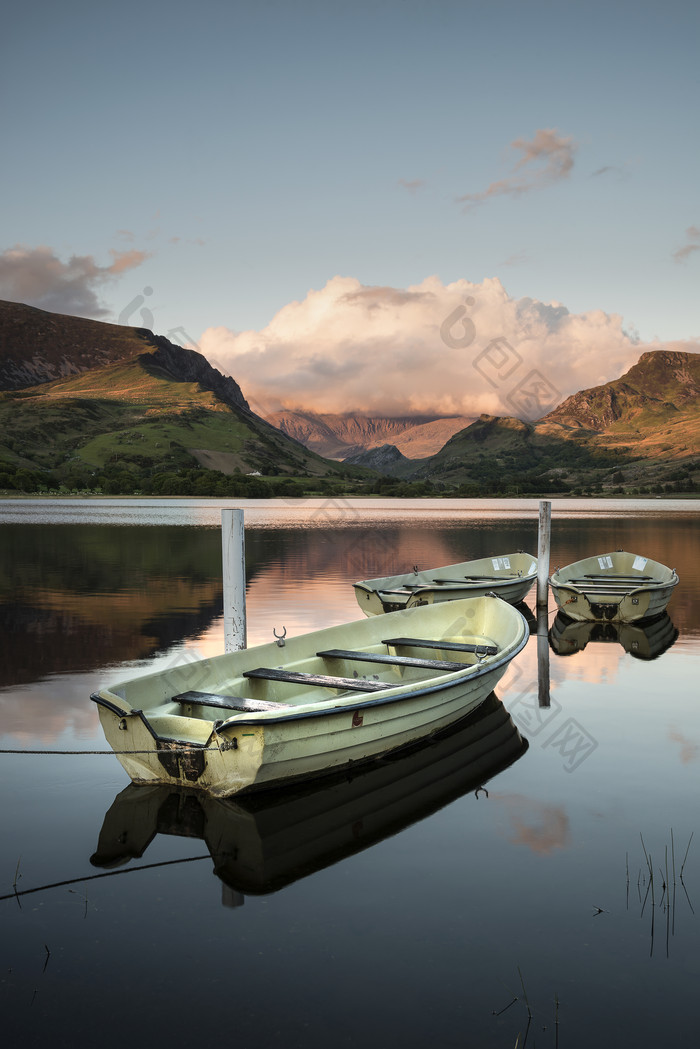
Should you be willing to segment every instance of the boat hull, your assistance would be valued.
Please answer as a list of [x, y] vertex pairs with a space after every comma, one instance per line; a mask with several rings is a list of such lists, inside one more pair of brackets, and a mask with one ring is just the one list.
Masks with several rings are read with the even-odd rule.
[[[137, 783], [162, 783], [193, 788], [221, 797], [324, 775], [377, 757], [432, 735], [474, 710], [489, 696], [530, 633], [519, 611], [495, 598], [482, 598], [409, 611], [322, 630], [287, 641], [285, 648], [270, 645], [238, 652], [126, 682], [94, 695], [105, 736], [130, 778]], [[351, 693], [320, 689], [310, 696], [303, 685], [246, 679], [245, 672], [264, 663], [290, 668], [311, 665], [315, 670], [319, 650], [333, 649], [341, 642], [367, 649], [396, 634], [449, 644], [490, 643], [498, 650], [490, 655], [474, 653], [470, 664], [451, 673], [379, 664], [353, 664], [363, 671]], [[172, 697], [194, 688], [245, 696], [251, 702], [271, 702], [271, 709], [217, 719], [215, 711], [183, 708]], [[358, 672], [334, 656], [333, 667], [348, 675]], [[455, 659], [454, 651], [439, 654]]]
[[93, 865], [110, 869], [142, 857], [158, 833], [204, 840], [210, 852], [216, 874], [229, 889], [246, 894], [272, 893], [307, 875], [367, 848], [430, 814], [469, 791], [484, 790], [489, 780], [524, 755], [528, 746], [499, 699], [492, 693], [480, 707], [444, 732], [388, 761], [369, 763], [333, 777], [301, 787], [221, 799], [161, 784], [145, 788], [131, 784], [121, 791], [106, 814], [96, 850], [91, 859]]
[[581, 560], [554, 572], [549, 581], [555, 601], [562, 612], [576, 621], [606, 621], [632, 623], [657, 616], [664, 612], [679, 580], [675, 571], [650, 559], [624, 551], [617, 551]]
[[428, 604], [459, 600], [469, 597], [483, 597], [492, 592], [512, 605], [522, 602], [537, 578], [537, 559], [526, 553], [519, 552], [445, 566], [439, 568], [365, 580], [353, 584], [356, 599], [361, 610], [367, 617]]

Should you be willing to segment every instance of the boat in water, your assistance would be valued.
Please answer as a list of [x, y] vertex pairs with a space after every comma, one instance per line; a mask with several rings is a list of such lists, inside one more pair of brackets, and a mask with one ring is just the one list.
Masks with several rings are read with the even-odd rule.
[[133, 782], [190, 787], [221, 797], [319, 776], [375, 758], [440, 731], [481, 705], [529, 639], [529, 627], [518, 609], [493, 596], [424, 606], [331, 627], [289, 639], [205, 659], [123, 681], [93, 694], [107, 741]]
[[412, 572], [360, 581], [353, 584], [358, 605], [365, 615], [371, 616], [417, 606], [495, 593], [509, 603], [516, 604], [522, 601], [537, 578], [538, 563], [536, 558], [527, 553], [517, 552], [419, 571], [417, 565]]
[[620, 550], [589, 557], [554, 571], [549, 581], [556, 602], [560, 610], [574, 620], [602, 620], [632, 622], [656, 616], [664, 611], [679, 580], [675, 570], [641, 555]]
[[367, 763], [323, 780], [322, 786], [310, 783], [230, 798], [215, 798], [197, 791], [160, 785], [141, 786], [131, 783], [117, 795], [105, 816], [91, 864], [112, 871], [141, 858], [158, 834], [204, 841], [223, 889], [222, 902], [230, 906], [243, 902], [234, 894], [261, 895], [274, 892], [317, 871], [341, 861], [409, 827], [473, 790], [482, 799], [488, 794], [487, 783], [525, 755], [528, 745], [500, 700], [492, 692], [476, 710], [431, 738], [394, 754], [386, 760]]

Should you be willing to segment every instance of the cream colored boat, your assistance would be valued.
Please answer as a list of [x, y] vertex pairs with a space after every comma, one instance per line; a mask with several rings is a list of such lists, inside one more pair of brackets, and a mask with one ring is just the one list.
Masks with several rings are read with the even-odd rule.
[[207, 659], [122, 682], [93, 694], [106, 738], [133, 782], [187, 786], [221, 796], [321, 775], [374, 758], [421, 739], [455, 722], [484, 701], [528, 639], [529, 631], [523, 616], [511, 605], [493, 596], [426, 606], [345, 624], [289, 639], [282, 647], [274, 643]]
[[646, 557], [620, 550], [583, 559], [554, 572], [549, 581], [557, 606], [568, 616], [576, 620], [605, 620], [631, 622], [656, 616], [664, 611], [679, 580], [675, 571]]
[[463, 599], [470, 596], [482, 596], [492, 592], [513, 605], [522, 601], [537, 578], [538, 562], [531, 554], [517, 552], [445, 566], [431, 570], [420, 571], [416, 568], [413, 572], [361, 581], [353, 584], [357, 602], [365, 615], [370, 616], [426, 604]]
[[344, 773], [293, 789], [273, 790], [236, 798], [214, 798], [200, 792], [160, 785], [124, 787], [107, 811], [91, 864], [112, 870], [142, 857], [158, 834], [203, 840], [224, 887], [223, 903], [240, 903], [227, 892], [265, 895], [365, 849], [425, 818], [470, 791], [486, 792], [487, 783], [525, 754], [528, 746], [501, 702], [492, 692], [476, 710], [434, 737], [386, 760], [366, 763]]

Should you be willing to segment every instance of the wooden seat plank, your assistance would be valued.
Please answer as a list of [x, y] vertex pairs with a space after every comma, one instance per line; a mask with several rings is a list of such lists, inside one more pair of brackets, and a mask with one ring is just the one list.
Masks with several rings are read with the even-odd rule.
[[263, 667], [244, 672], [245, 677], [323, 687], [344, 690], [351, 690], [361, 692], [370, 692], [384, 690], [396, 686], [376, 681], [370, 681], [358, 678], [339, 677], [335, 676], [283, 670], [275, 668], [267, 668]]
[[460, 579], [444, 578], [434, 578], [432, 582], [438, 584], [465, 584], [496, 581], [502, 581], [510, 579], [516, 580], [521, 577], [516, 574], [507, 574], [509, 575], [489, 576], [465, 576]]
[[587, 573], [582, 577], [576, 577], [578, 578], [600, 580], [614, 580], [618, 581], [633, 580], [642, 580], [646, 581], [655, 579], [650, 575], [646, 575], [628, 574], [630, 575], [611, 573]]
[[334, 649], [317, 652], [317, 656], [324, 658], [334, 658], [376, 663], [395, 666], [435, 670], [454, 671], [464, 669], [472, 665], [459, 662], [396, 656], [385, 654], [351, 650]]
[[171, 697], [172, 701], [183, 704], [199, 705], [245, 712], [256, 712], [281, 708], [287, 709], [285, 705], [273, 702], [250, 699], [245, 697], [223, 695], [191, 690]]
[[498, 650], [497, 646], [482, 644], [450, 642], [441, 640], [400, 637], [399, 638], [385, 639], [381, 643], [395, 647], [417, 647], [484, 654], [493, 655], [497, 654]]

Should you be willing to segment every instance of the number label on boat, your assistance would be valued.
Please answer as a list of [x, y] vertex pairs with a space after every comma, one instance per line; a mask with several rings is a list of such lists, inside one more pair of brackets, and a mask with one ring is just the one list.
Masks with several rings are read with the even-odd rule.
[[640, 571], [644, 569], [647, 563], [648, 559], [637, 555], [634, 560], [632, 568]]
[[599, 565], [601, 569], [612, 568], [613, 566], [612, 558], [606, 555], [598, 557]]
[[504, 556], [505, 557], [496, 557], [492, 558], [493, 568], [497, 571], [503, 569], [510, 569], [511, 566], [509, 558]]

